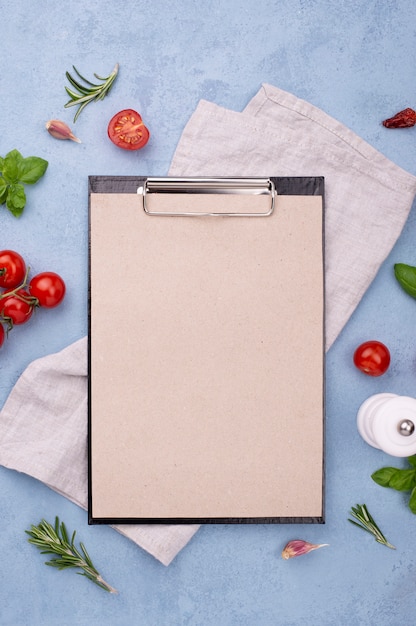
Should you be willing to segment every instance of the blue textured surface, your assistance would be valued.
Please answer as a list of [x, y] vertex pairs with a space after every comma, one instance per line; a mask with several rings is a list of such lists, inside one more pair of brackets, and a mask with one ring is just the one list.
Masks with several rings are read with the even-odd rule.
[[[16, 328], [1, 351], [0, 407], [26, 365], [35, 358], [56, 351], [84, 335], [87, 329], [87, 174], [166, 175], [182, 130], [201, 97], [239, 111], [266, 81], [312, 102], [337, 118], [402, 167], [416, 175], [416, 130], [386, 131], [379, 122], [406, 106], [415, 107], [416, 5], [404, 0], [263, 0], [195, 1], [144, 0], [135, 2], [100, 0], [62, 2], [23, 0], [13, 3], [0, 0], [2, 28], [0, 66], [0, 155], [18, 147], [24, 156], [35, 154], [50, 161], [47, 175], [28, 191], [28, 205], [20, 221], [0, 210], [0, 248], [18, 249], [37, 271], [49, 269], [62, 273], [67, 283], [67, 297], [60, 309], [37, 315], [26, 327]], [[394, 261], [416, 265], [416, 210], [414, 206], [403, 234], [328, 356], [326, 519], [325, 526], [204, 526], [168, 568], [108, 527], [88, 527], [85, 512], [31, 478], [0, 467], [0, 623], [4, 626], [243, 626], [347, 625], [396, 626], [416, 623], [415, 517], [406, 506], [406, 495], [383, 489], [371, 481], [370, 473], [393, 460], [362, 442], [355, 425], [356, 410], [364, 399], [380, 390], [414, 396], [416, 369], [415, 321], [416, 304], [395, 282], [391, 269]], [[112, 597], [79, 576], [45, 567], [35, 548], [27, 543], [24, 530], [42, 518], [52, 519], [58, 514], [87, 546], [101, 572], [121, 593]], [[65, 73], [74, 63], [84, 75], [109, 73], [117, 61], [121, 72], [109, 98], [87, 107], [73, 128], [84, 143], [56, 142], [44, 130], [45, 121], [56, 117], [72, 123], [72, 110], [65, 110]], [[145, 150], [132, 154], [115, 148], [106, 137], [107, 122], [115, 112], [128, 106], [140, 110], [153, 135]], [[385, 376], [372, 380], [355, 370], [350, 360], [356, 345], [373, 336], [391, 348], [392, 366]], [[346, 521], [351, 506], [364, 501], [397, 551], [388, 550]], [[287, 563], [279, 557], [285, 543], [296, 536], [331, 546]], [[299, 377], [306, 365], [299, 360]], [[109, 291], [118, 289], [116, 278]]]

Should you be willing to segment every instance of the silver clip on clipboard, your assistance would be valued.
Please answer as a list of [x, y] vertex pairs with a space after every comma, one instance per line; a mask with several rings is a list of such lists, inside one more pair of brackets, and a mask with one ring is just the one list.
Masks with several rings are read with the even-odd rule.
[[[269, 178], [166, 178], [152, 177], [146, 179], [143, 185], [138, 188], [137, 193], [142, 195], [144, 211], [150, 216], [185, 217], [267, 217], [273, 214], [275, 206], [276, 190], [273, 181]], [[188, 211], [174, 212], [163, 210], [154, 210], [149, 207], [149, 197], [155, 194], [173, 194], [232, 194], [239, 195], [243, 194], [267, 196], [270, 200], [265, 210], [253, 212], [236, 210], [231, 212], [227, 211], [220, 212], [216, 211]]]

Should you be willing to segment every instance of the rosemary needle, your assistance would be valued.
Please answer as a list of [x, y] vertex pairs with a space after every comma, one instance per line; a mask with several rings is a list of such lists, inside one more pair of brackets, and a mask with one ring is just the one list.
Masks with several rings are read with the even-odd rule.
[[54, 527], [43, 519], [38, 526], [32, 525], [30, 530], [25, 531], [30, 537], [29, 542], [41, 549], [41, 554], [53, 554], [57, 557], [45, 562], [46, 565], [52, 566], [60, 570], [70, 568], [78, 568], [83, 571], [77, 573], [83, 575], [103, 589], [111, 593], [118, 593], [115, 589], [105, 582], [93, 564], [88, 554], [84, 545], [80, 543], [80, 552], [76, 547], [74, 543], [76, 531], [74, 531], [70, 541], [64, 522], [60, 523], [58, 517], [56, 517]]
[[351, 523], [368, 532], [372, 534], [375, 538], [377, 542], [382, 544], [392, 549], [397, 549], [393, 545], [389, 543], [377, 525], [374, 519], [369, 512], [365, 504], [359, 505], [357, 503], [356, 507], [351, 507], [351, 515], [359, 522], [349, 519], [348, 519]]
[[[118, 62], [108, 77], [102, 77], [94, 73], [94, 77], [103, 82], [99, 84], [93, 83], [82, 76], [75, 66], [72, 66], [76, 75], [75, 79], [69, 72], [66, 72], [66, 76], [72, 88], [65, 86], [65, 90], [71, 99], [63, 106], [67, 108], [74, 106], [78, 106], [74, 119], [75, 123], [84, 108], [91, 102], [95, 100], [102, 100], [109, 92], [118, 74], [119, 68]], [[80, 80], [84, 82], [82, 84]]]

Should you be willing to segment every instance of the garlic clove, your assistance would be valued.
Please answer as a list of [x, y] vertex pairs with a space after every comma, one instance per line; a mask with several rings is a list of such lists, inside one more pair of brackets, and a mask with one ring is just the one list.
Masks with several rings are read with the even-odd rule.
[[286, 545], [282, 552], [282, 558], [286, 560], [294, 557], [301, 556], [319, 548], [330, 544], [313, 544], [303, 540], [290, 540]]
[[70, 139], [78, 143], [81, 143], [80, 139], [79, 139], [73, 134], [71, 130], [67, 124], [59, 120], [49, 120], [46, 124], [46, 128], [51, 135], [56, 138], [62, 140]]

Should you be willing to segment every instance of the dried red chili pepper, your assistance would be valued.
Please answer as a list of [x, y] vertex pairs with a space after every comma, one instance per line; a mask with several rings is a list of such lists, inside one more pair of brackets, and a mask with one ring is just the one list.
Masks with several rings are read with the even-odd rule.
[[381, 123], [387, 128], [400, 128], [411, 127], [416, 125], [416, 111], [410, 108], [406, 108], [395, 115], [391, 118], [385, 120]]

